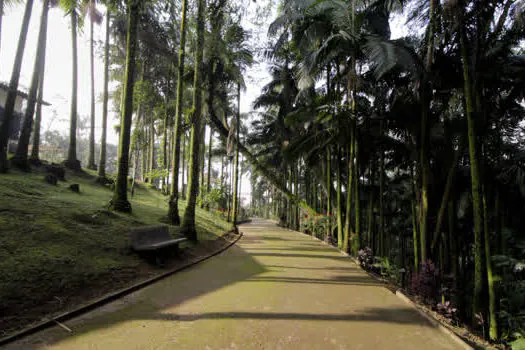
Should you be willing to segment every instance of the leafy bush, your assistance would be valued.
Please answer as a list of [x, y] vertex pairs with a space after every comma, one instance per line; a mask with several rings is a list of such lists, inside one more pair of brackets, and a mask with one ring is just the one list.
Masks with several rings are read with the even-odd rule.
[[391, 263], [388, 257], [374, 257], [376, 262], [372, 265], [378, 269], [382, 277], [397, 285], [401, 279], [401, 273], [404, 272], [404, 269], [400, 269], [396, 264]]
[[330, 218], [329, 216], [321, 215], [311, 216], [306, 214], [301, 221], [301, 230], [306, 233], [310, 234], [322, 240], [325, 236]]
[[367, 247], [364, 248], [359, 250], [357, 255], [357, 259], [361, 267], [362, 267], [366, 270], [370, 270], [372, 268], [374, 260], [373, 254], [371, 248]]
[[447, 318], [457, 322], [457, 308], [453, 307], [453, 306], [450, 301], [446, 301], [445, 303], [439, 303], [437, 304], [437, 308], [438, 312], [439, 312]]
[[428, 260], [421, 262], [420, 269], [419, 273], [414, 273], [411, 280], [410, 287], [410, 293], [417, 295], [423, 298], [423, 300], [429, 303], [434, 304], [434, 302], [437, 298], [439, 294], [439, 288], [440, 284], [439, 277], [439, 269], [433, 264], [431, 260]]

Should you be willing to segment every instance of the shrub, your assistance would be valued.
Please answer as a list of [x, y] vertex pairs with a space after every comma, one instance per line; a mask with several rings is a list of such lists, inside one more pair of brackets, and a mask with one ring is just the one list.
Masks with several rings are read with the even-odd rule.
[[429, 303], [434, 304], [434, 302], [437, 298], [439, 294], [439, 288], [440, 284], [439, 277], [439, 269], [429, 260], [421, 262], [420, 269], [420, 273], [414, 273], [411, 280], [410, 287], [410, 292], [423, 298], [423, 300]]
[[447, 318], [454, 321], [457, 321], [457, 308], [453, 307], [450, 301], [446, 301], [445, 303], [439, 303], [437, 304], [437, 308], [438, 312], [445, 316]]
[[357, 259], [361, 267], [362, 267], [366, 270], [370, 270], [372, 267], [374, 259], [373, 254], [371, 248], [367, 247], [364, 248], [359, 250], [357, 255]]

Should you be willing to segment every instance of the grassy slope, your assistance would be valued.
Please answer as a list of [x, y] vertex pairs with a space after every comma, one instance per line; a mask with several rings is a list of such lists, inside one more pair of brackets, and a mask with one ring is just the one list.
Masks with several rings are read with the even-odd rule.
[[[0, 315], [15, 314], [20, 310], [27, 310], [42, 303], [61, 302], [63, 297], [102, 281], [107, 284], [117, 279], [130, 280], [137, 276], [139, 268], [145, 264], [129, 249], [128, 232], [130, 227], [141, 225], [157, 224], [164, 220], [167, 210], [167, 197], [142, 185], [136, 191], [132, 201], [133, 215], [124, 215], [107, 211], [107, 204], [111, 196], [110, 189], [94, 184], [94, 174], [86, 173], [75, 176], [67, 174], [67, 182], [60, 182], [56, 187], [43, 182], [44, 174], [37, 172], [27, 174], [13, 171], [9, 174], [0, 176]], [[197, 209], [197, 225], [200, 240], [212, 240], [228, 229], [227, 223], [203, 210]], [[81, 193], [77, 194], [67, 189], [71, 183], [80, 183]], [[181, 216], [186, 204], [181, 202]], [[171, 227], [172, 233], [176, 233], [177, 227]]]

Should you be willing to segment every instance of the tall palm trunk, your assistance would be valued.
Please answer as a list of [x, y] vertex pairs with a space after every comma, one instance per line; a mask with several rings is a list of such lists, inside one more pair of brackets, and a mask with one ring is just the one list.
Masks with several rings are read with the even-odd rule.
[[211, 168], [212, 162], [212, 158], [213, 138], [213, 131], [210, 126], [210, 133], [208, 147], [208, 161], [206, 187], [207, 192], [211, 192], [211, 176], [212, 166]]
[[358, 256], [357, 255], [358, 250], [359, 252], [361, 240], [360, 234], [361, 222], [361, 211], [359, 191], [359, 162], [358, 164], [359, 156], [359, 145], [357, 135], [355, 137], [355, 155], [356, 153], [355, 173], [354, 177], [355, 181], [355, 190], [354, 188], [355, 196], [355, 245], [352, 247], [354, 256]]
[[88, 160], [88, 164], [87, 168], [94, 170], [96, 169], [95, 158], [95, 83], [94, 60], [94, 40], [93, 36], [94, 28], [94, 19], [89, 19], [90, 27], [90, 70], [91, 88], [90, 123], [89, 149]]
[[[186, 32], [187, 0], [182, 0], [179, 49], [178, 58], [178, 70], [176, 95], [176, 111], [174, 125], [174, 151], [172, 152], [171, 187], [170, 191], [171, 195], [169, 203], [168, 217], [171, 223], [175, 225], [180, 225], [180, 219], [178, 206], [179, 194], [178, 190], [179, 176], [179, 168], [181, 153], [180, 149], [181, 137], [184, 139], [184, 135], [181, 131], [181, 127], [183, 95], [183, 81], [185, 58]], [[182, 155], [183, 159], [182, 178], [183, 197], [185, 196], [184, 189], [184, 165], [185, 149]]]
[[70, 122], [70, 129], [69, 142], [68, 157], [65, 163], [66, 167], [75, 170], [79, 170], [81, 166], [80, 162], [77, 158], [76, 146], [77, 126], [77, 109], [78, 87], [78, 60], [77, 37], [77, 30], [78, 20], [76, 10], [71, 11], [71, 28], [72, 50], [72, 80], [71, 99]]
[[475, 265], [473, 314], [477, 314], [483, 310], [483, 285], [484, 281], [483, 268], [483, 240], [482, 225], [483, 221], [482, 214], [481, 189], [478, 156], [476, 130], [474, 115], [474, 104], [472, 86], [472, 78], [469, 65], [469, 57], [468, 50], [466, 46], [466, 36], [464, 24], [459, 24], [460, 36], [460, 42], [463, 68], [464, 90], [466, 109], [468, 137], [469, 143], [469, 153], [471, 176], [471, 185], [473, 205], [474, 231], [474, 255]]
[[238, 193], [239, 171], [239, 149], [238, 144], [239, 146], [240, 126], [240, 110], [241, 86], [239, 82], [237, 84], [237, 109], [235, 126], [236, 128], [235, 144], [236, 144], [235, 148], [234, 163], [234, 188], [233, 215], [232, 224], [234, 228], [236, 228], [238, 216], [239, 203], [238, 202]]
[[131, 212], [131, 205], [127, 198], [127, 179], [129, 168], [129, 157], [130, 141], [133, 107], [133, 95], [134, 83], [135, 63], [137, 47], [137, 35], [140, 16], [140, 8], [141, 0], [129, 0], [127, 5], [128, 11], [127, 47], [126, 58], [126, 64], [123, 109], [121, 119], [118, 167], [115, 188], [115, 193], [113, 199], [113, 205], [115, 210], [123, 212]]
[[0, 173], [4, 173], [8, 171], [7, 149], [11, 128], [11, 124], [13, 117], [15, 104], [17, 96], [18, 87], [21, 69], [28, 30], [33, 4], [33, 0], [27, 0], [20, 34], [12, 73], [4, 109], [4, 119], [0, 128]]
[[[338, 146], [336, 162], [336, 179], [337, 183], [336, 202], [336, 209], [337, 231], [337, 238], [339, 250], [343, 248], [343, 239], [342, 216], [342, 202], [341, 193], [342, 189], [341, 174], [341, 154], [339, 146]], [[352, 186], [350, 183], [350, 187]]]
[[38, 163], [39, 159], [40, 135], [42, 115], [43, 92], [45, 73], [43, 68], [39, 80], [39, 85], [37, 99], [37, 103], [35, 117], [33, 136], [33, 144], [31, 153], [30, 160]]
[[181, 173], [181, 187], [182, 185], [181, 193], [182, 199], [186, 199], [185, 175], [186, 171], [186, 135], [184, 131], [181, 135], [182, 147], [182, 152], [180, 156], [182, 160]]
[[[204, 187], [205, 172], [206, 144], [205, 140], [206, 130], [206, 126], [204, 122], [202, 126], [201, 142], [200, 151], [201, 149], [200, 158], [199, 158], [201, 162], [200, 167], [200, 178], [199, 193]], [[203, 201], [201, 204], [201, 208], [203, 208]]]
[[197, 44], [195, 56], [195, 65], [193, 97], [193, 109], [191, 117], [192, 126], [190, 140], [190, 172], [188, 180], [189, 195], [188, 199], [188, 203], [184, 214], [181, 231], [190, 239], [196, 241], [197, 235], [195, 224], [195, 210], [197, 197], [199, 188], [199, 165], [200, 145], [202, 110], [202, 95], [201, 84], [202, 78], [199, 69], [201, 69], [203, 62], [204, 34], [205, 18], [204, 19], [205, 4], [205, 0], [198, 0], [197, 19]]
[[106, 33], [104, 51], [104, 80], [103, 103], [102, 128], [98, 173], [99, 178], [106, 178], [106, 165], [107, 143], [107, 129], [108, 107], [109, 94], [108, 90], [109, 76], [109, 53], [110, 31], [110, 25], [111, 13], [108, 7], [106, 14]]
[[14, 165], [25, 170], [29, 170], [28, 157], [28, 150], [33, 123], [33, 119], [37, 100], [37, 96], [40, 78], [43, 77], [43, 73], [45, 65], [45, 60], [47, 36], [47, 30], [49, 6], [50, 0], [44, 0], [43, 4], [39, 31], [37, 51], [36, 53], [33, 72], [23, 124], [15, 156], [12, 161]]
[[487, 278], [489, 297], [489, 336], [491, 340], [497, 340], [499, 335], [498, 316], [498, 302], [496, 294], [495, 282], [495, 278], [492, 266], [492, 260], [490, 236], [488, 220], [488, 212], [485, 186], [482, 186], [483, 215], [484, 217], [484, 234], [485, 256], [485, 260], [487, 272]]
[[[429, 85], [428, 79], [426, 77], [422, 86], [421, 99], [421, 129], [420, 152], [421, 191], [420, 206], [420, 228], [421, 258], [424, 262], [427, 258], [427, 232], [428, 210], [428, 192], [430, 172], [430, 165], [428, 157], [429, 149], [429, 132], [430, 124], [429, 117], [430, 111], [431, 91]], [[427, 48], [425, 64], [426, 74], [430, 73], [433, 62], [435, 35], [435, 29], [437, 5], [436, 0], [430, 0], [430, 5], [429, 12], [430, 16], [427, 31]]]
[[329, 243], [331, 240], [332, 233], [331, 228], [331, 190], [332, 186], [331, 171], [331, 155], [330, 148], [327, 148], [326, 163], [326, 171], [327, 193], [327, 209], [326, 213], [327, 219], [327, 228], [326, 239]]
[[[380, 149], [380, 153], [379, 186], [379, 238], [379, 250], [380, 256], [384, 256], [386, 252], [386, 241], [384, 229], [384, 190], [385, 160], [385, 156], [383, 147], [381, 145]], [[383, 125], [384, 121], [382, 119], [380, 122], [380, 135], [383, 136]]]

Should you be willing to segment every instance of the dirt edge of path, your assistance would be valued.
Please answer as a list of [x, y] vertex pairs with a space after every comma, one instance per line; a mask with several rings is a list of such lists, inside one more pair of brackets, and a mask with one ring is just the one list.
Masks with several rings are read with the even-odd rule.
[[129, 281], [108, 292], [106, 291], [97, 297], [84, 298], [81, 296], [59, 311], [49, 314], [41, 314], [39, 321], [26, 324], [12, 330], [5, 336], [0, 339], [0, 347], [47, 328], [57, 325], [62, 326], [62, 322], [83, 314], [145, 287], [202, 262], [223, 252], [242, 238], [243, 233], [236, 234], [232, 231], [228, 231], [220, 237], [212, 241], [206, 241], [195, 247], [187, 248], [182, 250], [180, 258], [174, 261], [165, 269], [160, 272], [157, 269], [155, 274], [150, 271], [145, 271], [138, 277]]

